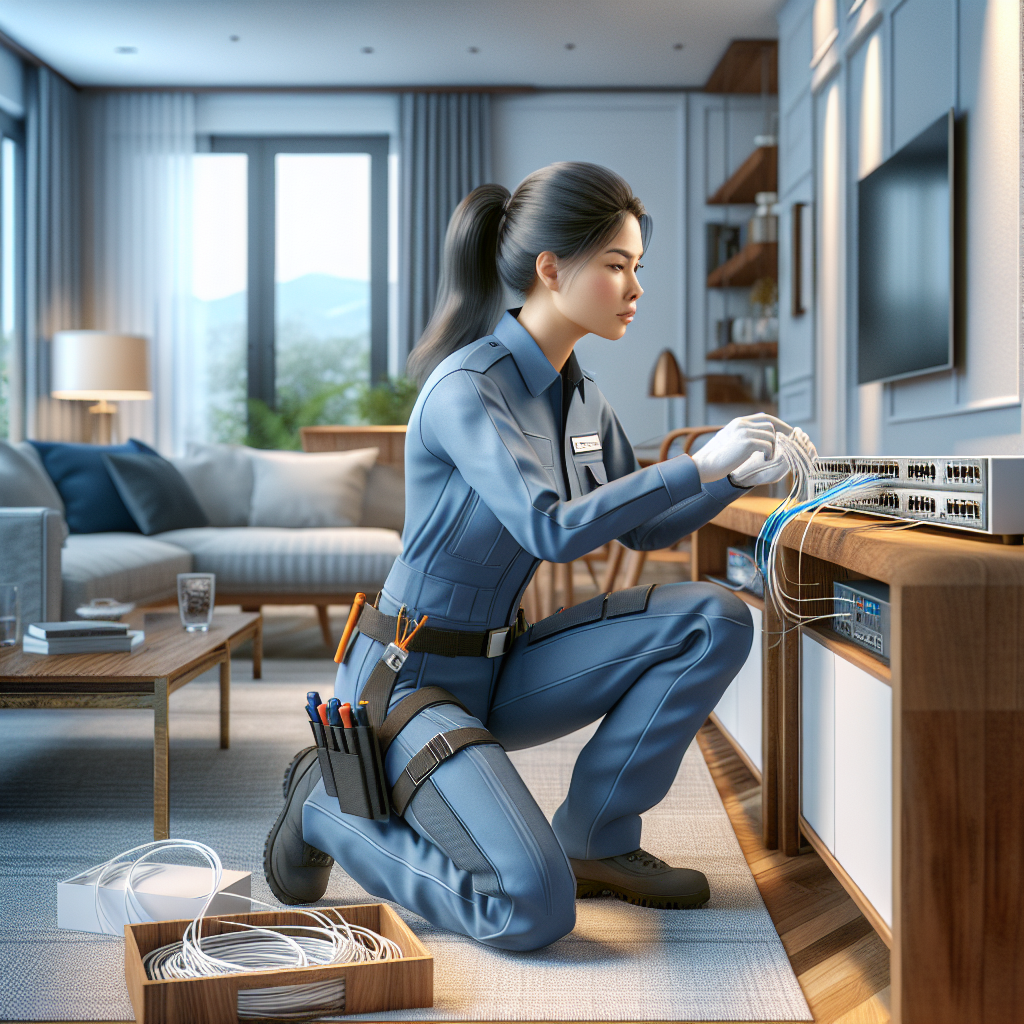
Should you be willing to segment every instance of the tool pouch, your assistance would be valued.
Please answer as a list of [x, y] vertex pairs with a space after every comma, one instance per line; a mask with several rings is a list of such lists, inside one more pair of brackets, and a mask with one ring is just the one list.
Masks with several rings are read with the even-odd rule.
[[388, 794], [379, 744], [373, 728], [359, 725], [351, 729], [335, 726], [325, 728], [320, 724], [310, 723], [317, 743], [317, 750], [326, 792], [337, 799], [342, 812], [376, 820], [387, 820], [390, 813]]

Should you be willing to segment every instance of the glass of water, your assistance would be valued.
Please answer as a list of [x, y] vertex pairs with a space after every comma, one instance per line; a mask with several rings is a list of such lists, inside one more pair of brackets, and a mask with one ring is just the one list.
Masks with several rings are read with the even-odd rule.
[[213, 615], [215, 591], [215, 573], [182, 573], [177, 576], [178, 599], [181, 622], [185, 630], [191, 632], [203, 632], [208, 630]]
[[0, 647], [14, 646], [18, 641], [20, 632], [20, 608], [19, 591], [17, 585], [11, 584], [0, 584]]

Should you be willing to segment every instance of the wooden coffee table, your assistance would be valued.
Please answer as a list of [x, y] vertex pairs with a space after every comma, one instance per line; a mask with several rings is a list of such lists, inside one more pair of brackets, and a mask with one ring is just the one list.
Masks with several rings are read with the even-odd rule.
[[19, 646], [0, 650], [0, 708], [148, 708], [154, 711], [154, 839], [169, 839], [168, 760], [168, 696], [214, 666], [220, 666], [220, 747], [229, 748], [230, 674], [231, 650], [246, 640], [253, 639], [255, 668], [262, 654], [262, 617], [253, 613], [216, 613], [208, 632], [187, 633], [182, 629], [177, 612], [135, 615], [127, 619], [129, 626], [146, 630], [145, 644], [133, 654], [26, 655]]

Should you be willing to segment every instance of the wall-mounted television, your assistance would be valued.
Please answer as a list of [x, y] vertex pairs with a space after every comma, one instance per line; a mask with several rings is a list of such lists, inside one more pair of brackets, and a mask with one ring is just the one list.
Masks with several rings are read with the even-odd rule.
[[953, 201], [954, 187], [953, 142], [953, 110], [949, 111], [858, 183], [858, 383], [890, 381], [953, 367]]

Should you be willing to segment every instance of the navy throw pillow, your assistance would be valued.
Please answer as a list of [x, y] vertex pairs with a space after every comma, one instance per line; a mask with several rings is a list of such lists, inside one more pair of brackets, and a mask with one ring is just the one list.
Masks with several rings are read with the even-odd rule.
[[126, 444], [111, 446], [57, 442], [31, 442], [39, 453], [45, 469], [57, 488], [65, 505], [66, 522], [70, 533], [141, 532], [115, 488], [103, 459], [105, 453], [142, 454], [159, 457], [154, 450], [140, 441], [131, 438]]
[[158, 455], [138, 454], [104, 453], [103, 459], [117, 491], [141, 532], [147, 536], [172, 530], [209, 526], [209, 521], [188, 482], [172, 464]]

